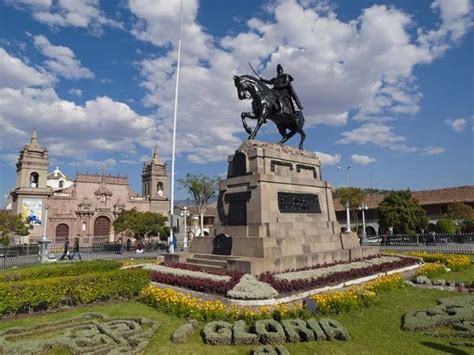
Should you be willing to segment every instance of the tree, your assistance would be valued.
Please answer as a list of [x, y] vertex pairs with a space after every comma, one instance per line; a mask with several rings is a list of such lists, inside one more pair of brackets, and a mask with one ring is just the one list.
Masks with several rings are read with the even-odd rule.
[[438, 220], [436, 225], [439, 233], [448, 234], [452, 234], [456, 233], [458, 227], [457, 226], [453, 219], [447, 218], [440, 218], [442, 219]]
[[29, 234], [29, 227], [27, 222], [21, 218], [21, 216], [13, 214], [11, 211], [5, 210], [0, 210], [0, 244], [9, 245], [10, 238], [16, 235], [25, 236]]
[[474, 209], [471, 207], [461, 202], [456, 202], [448, 205], [447, 213], [446, 216], [451, 219], [456, 220], [462, 221], [467, 220], [474, 219]]
[[401, 233], [410, 234], [415, 233], [419, 230], [426, 228], [428, 220], [426, 213], [412, 197], [410, 190], [393, 192], [386, 196], [382, 202], [379, 205], [377, 210], [379, 218], [379, 223], [383, 231], [389, 227], [393, 227], [395, 233]]
[[182, 187], [186, 188], [189, 194], [194, 200], [195, 206], [200, 216], [201, 220], [201, 236], [203, 233], [203, 222], [204, 214], [207, 208], [209, 202], [211, 198], [215, 196], [218, 189], [219, 179], [216, 177], [211, 177], [200, 175], [187, 174], [186, 178], [178, 180]]
[[456, 202], [448, 205], [446, 217], [452, 219], [456, 224], [458, 229], [464, 232], [469, 231], [473, 221], [474, 221], [474, 209], [471, 207], [461, 202]]
[[123, 233], [128, 237], [132, 237], [138, 239], [143, 239], [147, 237], [165, 236], [169, 236], [169, 228], [165, 226], [167, 219], [168, 218], [158, 213], [148, 212], [140, 212], [135, 209], [130, 210], [123, 210], [113, 224], [115, 233]]
[[344, 207], [349, 202], [349, 206], [353, 219], [357, 220], [357, 226], [356, 230], [358, 230], [358, 223], [357, 208], [361, 205], [365, 198], [366, 194], [362, 189], [354, 187], [344, 187], [337, 190], [340, 201]]

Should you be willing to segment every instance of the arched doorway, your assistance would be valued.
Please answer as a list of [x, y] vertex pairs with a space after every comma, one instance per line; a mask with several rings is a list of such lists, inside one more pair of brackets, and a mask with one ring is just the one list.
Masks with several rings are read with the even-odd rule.
[[374, 236], [376, 235], [376, 231], [374, 227], [372, 226], [367, 226], [366, 228], [366, 232], [367, 236]]
[[110, 234], [110, 232], [111, 222], [109, 218], [105, 216], [101, 216], [97, 218], [96, 219], [94, 223], [94, 240], [97, 241], [107, 241]]
[[57, 242], [63, 242], [67, 236], [68, 238], [69, 236], [69, 227], [67, 224], [61, 223], [56, 227], [55, 240]]

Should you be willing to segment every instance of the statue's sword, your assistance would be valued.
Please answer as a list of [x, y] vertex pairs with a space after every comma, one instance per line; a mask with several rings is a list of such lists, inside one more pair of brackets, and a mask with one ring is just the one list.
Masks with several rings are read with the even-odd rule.
[[249, 61], [248, 64], [253, 72], [254, 72], [257, 77], [261, 80], [261, 77], [259, 75], [254, 69], [250, 63]]

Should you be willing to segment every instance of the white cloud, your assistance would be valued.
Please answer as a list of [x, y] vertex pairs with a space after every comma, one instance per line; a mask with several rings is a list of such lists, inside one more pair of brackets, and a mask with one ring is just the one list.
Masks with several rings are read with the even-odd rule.
[[81, 28], [87, 28], [93, 35], [101, 35], [103, 31], [103, 27], [107, 26], [115, 28], [124, 28], [120, 22], [105, 17], [104, 13], [100, 10], [99, 1], [95, 0], [17, 0], [15, 1], [8, 1], [16, 7], [31, 11], [33, 18], [52, 27], [65, 27], [69, 26]]
[[12, 153], [8, 153], [6, 154], [1, 154], [0, 156], [0, 160], [2, 160], [8, 163], [9, 165], [14, 166], [18, 161], [18, 154]]
[[341, 158], [341, 155], [337, 153], [335, 154], [330, 154], [317, 151], [315, 151], [320, 160], [322, 165], [334, 165], [340, 162]]
[[93, 73], [87, 68], [82, 66], [81, 62], [76, 58], [74, 53], [70, 48], [63, 46], [58, 46], [52, 45], [46, 37], [42, 35], [34, 36], [34, 45], [44, 56], [51, 59], [45, 61], [44, 64], [49, 70], [56, 74], [64, 77], [68, 79], [76, 79], [85, 78], [90, 79], [94, 77]]
[[457, 132], [461, 132], [465, 130], [465, 129], [468, 125], [468, 120], [463, 118], [456, 118], [458, 119], [448, 120], [447, 119], [446, 123], [451, 126], [451, 128]]
[[86, 160], [81, 160], [69, 163], [70, 167], [83, 168], [92, 168], [106, 170], [111, 168], [115, 166], [117, 164], [116, 163], [115, 159], [98, 160], [84, 159]]
[[[224, 159], [241, 142], [237, 135], [243, 132], [239, 117], [240, 112], [250, 110], [250, 102], [238, 102], [231, 78], [234, 73], [250, 73], [247, 62], [251, 61], [255, 68], [266, 78], [274, 76], [276, 63], [282, 63], [286, 71], [294, 77], [294, 86], [303, 104], [307, 127], [319, 124], [342, 125], [347, 122], [350, 110], [354, 110], [356, 119], [367, 120], [417, 113], [421, 96], [413, 72], [416, 66], [430, 63], [443, 53], [432, 48], [432, 41], [420, 40], [428, 32], [419, 28], [419, 38], [409, 33], [416, 25], [412, 16], [396, 8], [378, 5], [365, 9], [357, 20], [345, 22], [337, 18], [330, 7], [323, 11], [321, 2], [305, 1], [303, 6], [294, 0], [281, 0], [266, 7], [271, 19], [265, 21], [256, 17], [248, 19], [246, 31], [216, 39], [204, 30], [197, 21], [198, 4], [195, 0], [184, 3], [182, 67], [180, 74], [181, 85], [178, 119], [178, 152], [194, 162], [206, 162]], [[157, 57], [144, 59], [139, 63], [144, 87], [147, 92], [143, 102], [148, 106], [157, 108], [156, 118], [162, 140], [160, 149], [169, 151], [174, 101], [176, 50], [179, 15], [179, 2], [169, 4], [166, 0], [129, 0], [130, 11], [138, 18], [131, 33], [139, 39], [163, 47], [166, 53]], [[395, 134], [391, 127], [379, 126], [378, 139], [374, 144], [398, 151], [410, 152], [416, 150], [403, 143], [405, 139]], [[361, 139], [346, 131], [341, 141], [367, 144], [373, 142], [368, 137]], [[451, 45], [453, 37], [445, 37], [437, 43]], [[446, 17], [435, 30], [447, 23]], [[288, 142], [296, 145], [297, 137]], [[359, 130], [367, 130], [368, 126], [364, 125]], [[456, 23], [458, 16], [449, 21]], [[465, 8], [459, 14], [467, 13]]]
[[60, 98], [50, 85], [52, 78], [42, 73], [0, 49], [0, 61], [12, 64], [8, 66], [0, 66], [0, 73], [9, 80], [1, 80], [0, 91], [0, 150], [3, 150], [2, 154], [7, 154], [11, 151], [19, 149], [29, 138], [33, 127], [38, 127], [41, 144], [48, 147], [52, 156], [66, 156], [86, 159], [88, 154], [96, 152], [126, 152], [132, 154], [136, 151], [136, 146], [152, 147], [158, 136], [155, 121], [150, 117], [137, 114], [127, 104], [115, 101], [108, 96], [100, 96], [81, 105]]
[[68, 89], [68, 93], [75, 96], [81, 97], [82, 95], [82, 91], [81, 89], [73, 88], [69, 90]]
[[446, 151], [444, 148], [437, 146], [430, 146], [425, 148], [424, 148], [422, 152], [422, 155], [435, 155], [440, 154]]
[[21, 89], [29, 86], [48, 85], [52, 83], [54, 79], [51, 75], [39, 69], [34, 68], [26, 64], [20, 59], [10, 55], [4, 49], [0, 47], [0, 88], [4, 88], [7, 87], [15, 89]]
[[402, 152], [412, 152], [417, 150], [417, 148], [407, 146], [403, 143], [406, 139], [403, 137], [395, 134], [392, 127], [379, 122], [372, 122], [364, 124], [360, 127], [350, 131], [346, 131], [341, 134], [344, 137], [340, 139], [336, 143], [344, 144], [348, 144], [352, 143], [357, 144], [372, 144], [390, 149], [390, 150]]
[[351, 158], [353, 162], [358, 164], [365, 165], [375, 162], [377, 160], [374, 158], [372, 158], [366, 155], [353, 154], [352, 156], [351, 154]]

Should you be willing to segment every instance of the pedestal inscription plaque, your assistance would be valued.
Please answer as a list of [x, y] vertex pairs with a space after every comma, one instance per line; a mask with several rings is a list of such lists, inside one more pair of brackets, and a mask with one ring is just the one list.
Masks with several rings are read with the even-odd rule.
[[278, 205], [280, 213], [321, 213], [321, 208], [319, 202], [319, 198], [317, 194], [292, 193], [282, 192], [278, 192]]

